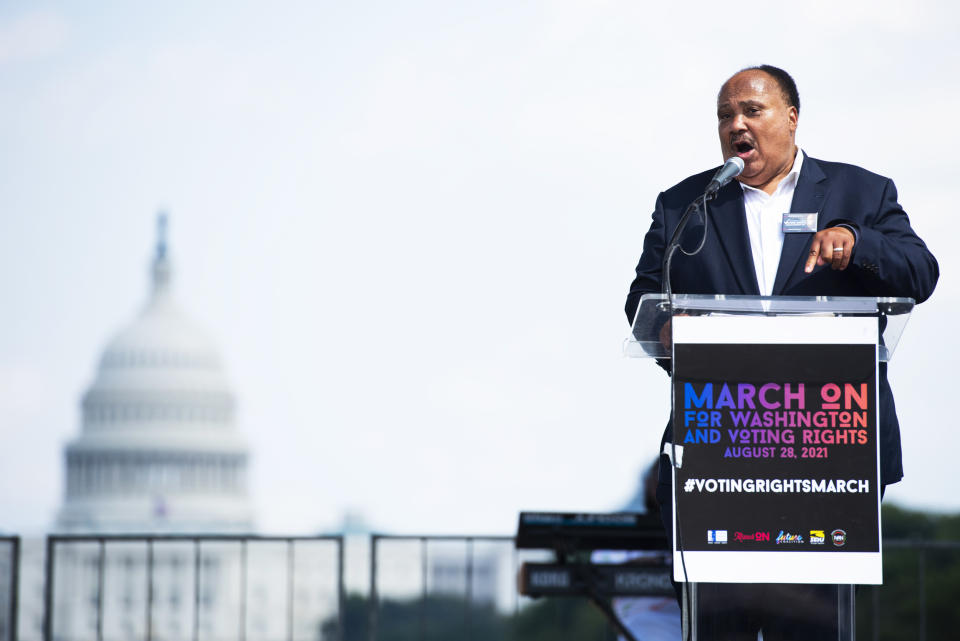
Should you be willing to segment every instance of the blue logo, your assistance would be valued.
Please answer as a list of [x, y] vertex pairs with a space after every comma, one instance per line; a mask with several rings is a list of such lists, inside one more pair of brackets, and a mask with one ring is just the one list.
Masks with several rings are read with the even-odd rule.
[[776, 539], [776, 544], [800, 544], [804, 543], [804, 539], [802, 535], [786, 533], [782, 529]]
[[707, 540], [708, 544], [727, 544], [728, 540], [727, 530], [707, 530]]

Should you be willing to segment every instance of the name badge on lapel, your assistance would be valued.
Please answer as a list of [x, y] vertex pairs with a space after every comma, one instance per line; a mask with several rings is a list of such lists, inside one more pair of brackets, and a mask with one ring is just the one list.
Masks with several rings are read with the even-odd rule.
[[817, 231], [818, 213], [782, 213], [782, 230], [784, 234], [795, 233], [809, 233]]

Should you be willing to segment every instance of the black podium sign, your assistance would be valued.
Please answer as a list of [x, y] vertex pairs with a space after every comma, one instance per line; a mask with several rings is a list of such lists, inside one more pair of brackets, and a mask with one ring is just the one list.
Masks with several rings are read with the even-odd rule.
[[[699, 582], [879, 583], [881, 579], [877, 422], [877, 319], [850, 317], [718, 317], [675, 317], [673, 351], [674, 437], [681, 465], [674, 469], [675, 500], [675, 578]], [[685, 558], [678, 557], [681, 543]]]

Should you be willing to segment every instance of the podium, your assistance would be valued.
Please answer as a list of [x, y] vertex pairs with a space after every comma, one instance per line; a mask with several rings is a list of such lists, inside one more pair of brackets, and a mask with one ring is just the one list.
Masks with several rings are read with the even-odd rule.
[[891, 359], [915, 301], [905, 298], [724, 296], [720, 295], [647, 295], [643, 296], [623, 350], [627, 357], [654, 358], [672, 373], [671, 422], [660, 463], [669, 463], [672, 475], [672, 522], [673, 579], [682, 586], [685, 639], [719, 639], [744, 625], [767, 631], [764, 638], [780, 638], [779, 630], [790, 630], [794, 638], [854, 640], [854, 584], [882, 584], [880, 510], [879, 423], [881, 368]]

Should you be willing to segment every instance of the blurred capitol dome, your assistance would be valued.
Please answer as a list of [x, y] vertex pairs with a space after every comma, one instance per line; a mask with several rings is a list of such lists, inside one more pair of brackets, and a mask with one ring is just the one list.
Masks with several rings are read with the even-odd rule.
[[103, 353], [95, 379], [82, 399], [82, 433], [66, 446], [65, 501], [57, 517], [56, 531], [69, 533], [250, 532], [254, 524], [247, 489], [247, 447], [234, 428], [234, 399], [216, 349], [209, 337], [182, 314], [171, 294], [171, 265], [167, 254], [165, 214], [158, 218], [158, 240], [151, 268], [152, 287], [147, 304], [131, 325], [117, 334]]

